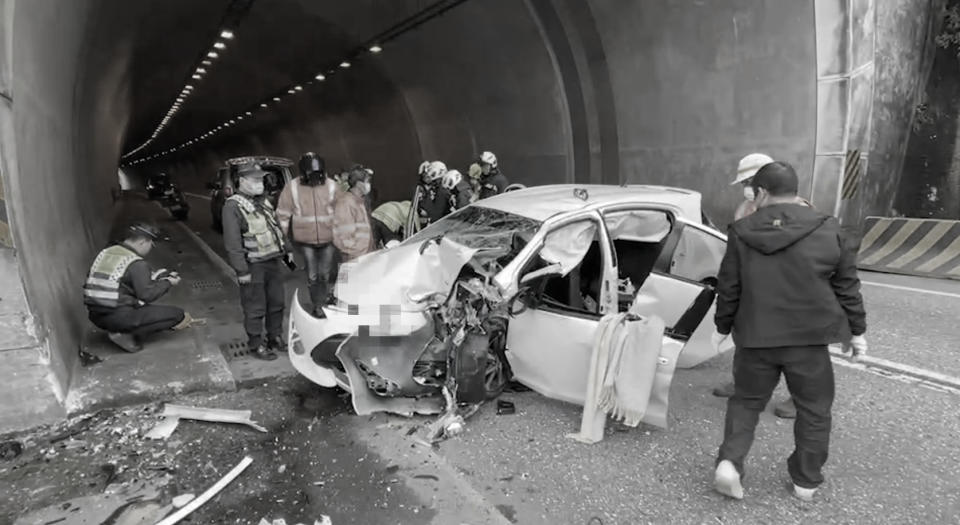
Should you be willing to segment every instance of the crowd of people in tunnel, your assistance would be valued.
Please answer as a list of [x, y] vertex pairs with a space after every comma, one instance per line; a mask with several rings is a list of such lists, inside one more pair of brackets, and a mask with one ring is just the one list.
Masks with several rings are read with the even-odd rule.
[[[391, 201], [372, 207], [374, 170], [358, 164], [336, 175], [328, 175], [324, 158], [310, 151], [301, 156], [298, 163], [299, 174], [282, 188], [275, 207], [266, 195], [264, 180], [270, 174], [254, 162], [238, 167], [236, 191], [225, 201], [221, 215], [223, 238], [229, 266], [236, 272], [249, 350], [259, 359], [274, 360], [282, 347], [282, 322], [284, 311], [284, 265], [295, 270], [295, 251], [305, 261], [308, 293], [314, 315], [323, 319], [337, 275], [339, 263], [350, 261], [379, 248], [390, 247], [437, 220], [476, 201], [509, 189], [494, 154], [485, 150], [470, 167], [468, 179], [438, 160], [422, 162], [412, 201]], [[181, 280], [176, 274], [152, 275], [142, 258], [162, 236], [152, 225], [142, 223], [132, 226], [123, 242], [103, 250], [91, 268], [85, 291], [91, 322], [108, 332], [110, 340], [129, 353], [142, 350], [141, 338], [163, 330], [188, 326], [191, 318], [182, 309], [150, 305]]]

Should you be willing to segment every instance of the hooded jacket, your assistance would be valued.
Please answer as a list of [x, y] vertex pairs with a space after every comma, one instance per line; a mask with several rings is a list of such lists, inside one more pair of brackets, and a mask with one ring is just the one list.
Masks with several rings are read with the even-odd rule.
[[277, 217], [282, 232], [290, 231], [293, 239], [299, 243], [318, 246], [331, 242], [333, 237], [332, 224], [336, 200], [344, 193], [333, 178], [326, 177], [323, 183], [312, 186], [303, 183], [300, 176], [291, 180], [284, 188], [279, 197], [277, 209]]
[[837, 220], [802, 204], [789, 203], [766, 206], [729, 227], [727, 249], [719, 270], [715, 321], [718, 333], [731, 333], [738, 348], [767, 348], [824, 345], [842, 341], [848, 334], [861, 335], [866, 331], [865, 314], [856, 265], [856, 250], [843, 233]]

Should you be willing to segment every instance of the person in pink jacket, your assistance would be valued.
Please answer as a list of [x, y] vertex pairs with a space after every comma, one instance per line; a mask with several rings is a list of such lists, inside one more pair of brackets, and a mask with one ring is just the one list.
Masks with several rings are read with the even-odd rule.
[[372, 251], [374, 247], [369, 208], [366, 199], [372, 188], [372, 171], [359, 166], [351, 169], [348, 175], [350, 190], [337, 200], [334, 211], [333, 234], [333, 240], [335, 245], [341, 253], [344, 262], [352, 260]]

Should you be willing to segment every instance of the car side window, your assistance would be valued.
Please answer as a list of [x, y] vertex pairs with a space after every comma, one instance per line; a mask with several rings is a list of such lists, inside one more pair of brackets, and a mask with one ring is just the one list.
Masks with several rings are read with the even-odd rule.
[[618, 299], [619, 311], [626, 311], [632, 303], [636, 292], [643, 285], [656, 263], [671, 229], [671, 222], [667, 213], [657, 210], [641, 209], [604, 212], [604, 220], [613, 243], [616, 255], [618, 278]]
[[562, 268], [563, 275], [549, 275], [540, 280], [538, 288], [541, 305], [567, 311], [593, 315], [599, 315], [600, 294], [603, 277], [604, 260], [599, 241], [600, 237], [597, 223], [592, 218], [562, 226], [547, 234], [542, 248], [534, 258], [528, 270], [553, 264], [559, 264]]
[[715, 285], [720, 265], [726, 249], [726, 242], [708, 232], [692, 226], [688, 224], [684, 226], [671, 259], [670, 268], [670, 274], [691, 281], [708, 284]]

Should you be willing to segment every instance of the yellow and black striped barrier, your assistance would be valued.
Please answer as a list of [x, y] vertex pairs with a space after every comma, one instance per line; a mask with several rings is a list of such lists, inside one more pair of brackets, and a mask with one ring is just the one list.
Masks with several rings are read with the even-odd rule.
[[960, 279], [960, 221], [930, 219], [867, 217], [858, 257], [858, 268], [865, 270], [940, 278]]

